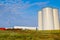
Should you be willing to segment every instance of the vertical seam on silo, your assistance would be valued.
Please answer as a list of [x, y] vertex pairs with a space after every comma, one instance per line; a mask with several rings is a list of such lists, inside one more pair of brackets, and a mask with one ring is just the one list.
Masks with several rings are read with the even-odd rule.
[[43, 8], [42, 11], [42, 30], [44, 30], [43, 23]]
[[53, 20], [52, 18], [53, 22], [53, 31], [55, 29], [54, 20], [54, 16], [53, 9], [52, 7], [52, 12]]
[[[59, 9], [58, 11], [58, 22], [59, 20]], [[59, 30], [60, 28], [60, 21], [59, 23]]]

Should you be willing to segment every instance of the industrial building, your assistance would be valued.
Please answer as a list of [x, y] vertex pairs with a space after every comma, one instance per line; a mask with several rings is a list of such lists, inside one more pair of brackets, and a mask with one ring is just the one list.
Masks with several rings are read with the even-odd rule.
[[36, 27], [32, 27], [22, 26], [14, 26], [14, 29], [19, 29], [26, 30], [24, 29], [32, 30], [36, 30]]
[[59, 14], [58, 9], [49, 7], [45, 7], [47, 8], [44, 8], [40, 11], [38, 13], [38, 30], [59, 30], [60, 28], [59, 23], [59, 19], [58, 12]]
[[19, 26], [14, 26], [15, 29], [21, 29], [26, 30], [24, 29], [35, 30], [60, 30], [59, 21], [59, 15], [58, 17], [59, 12], [57, 8], [46, 7], [44, 8], [40, 11], [38, 13], [38, 27], [31, 27]]

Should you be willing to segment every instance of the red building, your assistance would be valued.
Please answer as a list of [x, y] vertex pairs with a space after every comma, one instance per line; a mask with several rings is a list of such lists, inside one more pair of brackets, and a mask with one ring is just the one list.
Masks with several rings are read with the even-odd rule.
[[6, 28], [0, 28], [0, 30], [6, 30]]

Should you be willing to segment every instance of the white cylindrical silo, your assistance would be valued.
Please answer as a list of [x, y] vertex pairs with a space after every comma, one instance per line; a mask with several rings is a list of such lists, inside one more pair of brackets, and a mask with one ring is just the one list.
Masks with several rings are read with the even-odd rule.
[[42, 11], [39, 11], [38, 14], [38, 30], [42, 30]]
[[53, 21], [53, 15], [52, 8], [48, 7], [47, 7], [43, 9], [43, 30], [53, 30], [53, 24], [54, 26]]
[[59, 30], [59, 20], [58, 13], [58, 9], [53, 9], [53, 13], [54, 21], [54, 28], [55, 30]]

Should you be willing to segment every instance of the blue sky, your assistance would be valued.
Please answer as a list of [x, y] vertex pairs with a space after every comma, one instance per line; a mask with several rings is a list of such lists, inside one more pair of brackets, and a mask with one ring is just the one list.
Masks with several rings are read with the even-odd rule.
[[7, 27], [20, 26], [37, 26], [38, 22], [37, 23], [38, 18], [37, 20], [38, 12], [38, 11], [42, 9], [43, 7], [47, 7], [47, 6], [55, 8], [58, 8], [60, 13], [60, 0], [0, 0], [0, 27]]

